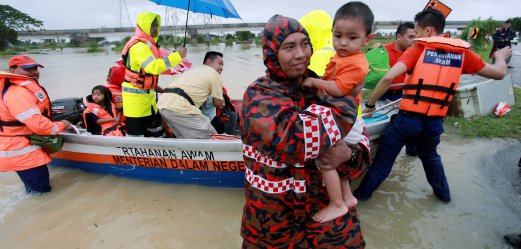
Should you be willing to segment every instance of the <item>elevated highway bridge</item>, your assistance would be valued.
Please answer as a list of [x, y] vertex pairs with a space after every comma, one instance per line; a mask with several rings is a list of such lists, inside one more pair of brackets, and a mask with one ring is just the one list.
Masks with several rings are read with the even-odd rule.
[[[68, 40], [72, 37], [95, 38], [104, 38], [107, 40], [118, 40], [124, 37], [133, 35], [134, 31], [134, 27], [123, 27], [121, 28], [104, 28], [82, 29], [50, 30], [46, 30], [27, 32], [19, 32], [19, 40], [26, 41], [24, 40], [39, 41], [61, 40], [63, 39]], [[187, 33], [192, 36], [198, 33], [212, 33], [216, 34], [229, 33], [233, 33], [237, 31], [251, 31], [249, 32], [257, 33], [263, 30], [265, 23], [232, 23], [228, 24], [188, 25]], [[378, 21], [374, 23], [373, 30], [377, 31], [393, 32], [402, 21]], [[461, 31], [470, 21], [447, 21], [446, 26], [446, 30]], [[162, 34], [169, 34], [184, 35], [184, 26], [165, 26], [161, 28]]]

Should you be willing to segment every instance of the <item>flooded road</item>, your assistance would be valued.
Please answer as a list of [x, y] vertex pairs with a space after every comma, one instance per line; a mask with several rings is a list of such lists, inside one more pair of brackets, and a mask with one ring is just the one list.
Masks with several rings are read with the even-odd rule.
[[[224, 248], [240, 248], [241, 240], [239, 233], [244, 198], [242, 189], [211, 188], [188, 185], [164, 184], [89, 173], [83, 171], [50, 166], [53, 192], [40, 196], [27, 196], [17, 175], [12, 172], [0, 173], [0, 248], [29, 248], [33, 249], [56, 248]], [[369, 201], [360, 202], [358, 209], [367, 248], [481, 248], [485, 249], [510, 248], [504, 243], [502, 235], [521, 231], [521, 184], [520, 169], [517, 165], [521, 152], [521, 142], [514, 140], [469, 140], [453, 137], [450, 132], [443, 135], [439, 149], [445, 168], [452, 194], [452, 202], [446, 204], [437, 200], [427, 182], [419, 159], [400, 154], [391, 175]], [[91, 54], [79, 53], [77, 48], [35, 55], [36, 60], [46, 66], [41, 72], [41, 81], [53, 99], [66, 97], [87, 95], [94, 85], [103, 83], [108, 69], [119, 56], [112, 53]], [[263, 73], [261, 48], [236, 46], [232, 47], [211, 47], [211, 49], [225, 52], [225, 66], [222, 79], [230, 89], [234, 98], [240, 97], [246, 86]], [[196, 65], [200, 64], [207, 47], [190, 47], [188, 58]], [[6, 68], [7, 57], [0, 57], [0, 68]], [[162, 77], [160, 85], [165, 87], [169, 82], [167, 77]]]

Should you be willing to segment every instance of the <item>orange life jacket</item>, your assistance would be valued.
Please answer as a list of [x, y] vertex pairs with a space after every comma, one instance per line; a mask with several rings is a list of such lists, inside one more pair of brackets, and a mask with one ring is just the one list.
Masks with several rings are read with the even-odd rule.
[[112, 96], [112, 103], [113, 103], [117, 106], [122, 106], [122, 87], [108, 83], [107, 83], [103, 85], [111, 92]]
[[154, 55], [155, 59], [160, 58], [160, 52], [154, 40], [143, 32], [136, 26], [136, 33], [139, 36], [133, 36], [126, 44], [122, 51], [122, 55], [126, 69], [125, 72], [125, 81], [130, 83], [136, 87], [143, 89], [153, 89], [157, 86], [158, 80], [158, 75], [149, 74], [144, 71], [143, 66], [139, 72], [132, 71], [130, 65], [130, 60], [128, 57], [130, 48], [138, 42], [142, 42], [148, 45]]
[[123, 60], [118, 60], [120, 61], [115, 62], [119, 65], [111, 67], [110, 72], [110, 73], [107, 78], [107, 84], [109, 84], [121, 87], [121, 83], [122, 84], [124, 80], [125, 72], [126, 67], [123, 64]]
[[464, 61], [464, 52], [470, 48], [470, 44], [462, 40], [454, 38], [435, 37], [417, 39], [416, 44], [423, 45], [424, 49], [413, 71], [407, 76], [404, 87], [403, 98], [400, 105], [400, 109], [404, 111], [417, 113], [431, 117], [442, 117], [446, 116], [450, 102], [457, 90], [462, 72], [462, 68]]
[[[99, 105], [95, 103], [86, 101], [86, 108], [83, 113], [84, 122], [87, 126], [88, 123], [86, 118], [86, 114], [90, 113], [96, 115], [100, 119], [111, 118], [115, 118], [112, 115]], [[112, 136], [123, 136], [120, 125], [116, 125], [114, 121], [110, 121], [112, 122], [107, 122], [100, 124], [101, 128], [101, 135]], [[115, 116], [117, 112], [114, 104], [111, 104], [112, 112]]]
[[[53, 135], [58, 133], [64, 129], [64, 124], [60, 122], [52, 122], [49, 118], [51, 114], [50, 102], [45, 90], [34, 80], [28, 77], [8, 73], [0, 72], [0, 122], [2, 125], [0, 129], [0, 171], [17, 171], [24, 170], [40, 166], [48, 163], [52, 160], [47, 153], [39, 146], [31, 144], [27, 135], [31, 134], [48, 135]], [[16, 102], [17, 98], [22, 101]]]
[[0, 136], [6, 136], [29, 135], [34, 133], [21, 122], [12, 116], [4, 102], [4, 97], [10, 87], [16, 85], [25, 88], [35, 96], [38, 101], [38, 107], [41, 114], [50, 120], [51, 116], [51, 105], [46, 91], [34, 80], [28, 77], [14, 74], [2, 73], [0, 75], [0, 88], [2, 92], [0, 99], [1, 103], [0, 104]]

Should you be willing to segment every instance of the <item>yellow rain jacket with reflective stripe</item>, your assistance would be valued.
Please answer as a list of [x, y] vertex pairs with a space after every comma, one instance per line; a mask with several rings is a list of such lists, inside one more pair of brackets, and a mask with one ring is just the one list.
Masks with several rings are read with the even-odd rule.
[[332, 26], [333, 22], [329, 14], [321, 10], [316, 10], [304, 15], [299, 21], [306, 30], [308, 32], [313, 49], [313, 54], [310, 60], [310, 64], [308, 68], [314, 71], [318, 76], [323, 76], [326, 66], [330, 61], [331, 58], [335, 55], [335, 51], [332, 45]]
[[[150, 37], [152, 23], [156, 18], [159, 26], [160, 23], [160, 16], [156, 14], [148, 12], [144, 12], [138, 15], [135, 35], [140, 41], [136, 42], [136, 39], [131, 39], [128, 43], [132, 43], [122, 51], [123, 55], [127, 54], [126, 67], [135, 72], [139, 72], [143, 70], [146, 74], [158, 75], [165, 71], [170, 67], [174, 67], [183, 60], [178, 52], [172, 53], [162, 59], [159, 54], [152, 51], [159, 51], [156, 44], [159, 34], [159, 27], [158, 28], [158, 37]], [[154, 89], [146, 89], [140, 88], [130, 83], [125, 81], [122, 85], [123, 111], [126, 117], [145, 117], [157, 113]], [[141, 41], [147, 39], [147, 44]]]

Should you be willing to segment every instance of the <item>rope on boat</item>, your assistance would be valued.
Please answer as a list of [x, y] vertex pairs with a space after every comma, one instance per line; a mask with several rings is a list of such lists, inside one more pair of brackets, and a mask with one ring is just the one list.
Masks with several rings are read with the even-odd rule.
[[380, 111], [387, 108], [391, 106], [394, 106], [391, 110], [386, 113], [386, 114], [395, 109], [397, 107], [395, 105], [399, 103], [402, 99], [403, 98], [400, 98], [387, 104], [383, 106], [377, 108], [372, 112], [362, 114], [362, 117], [371, 117], [373, 113]]

